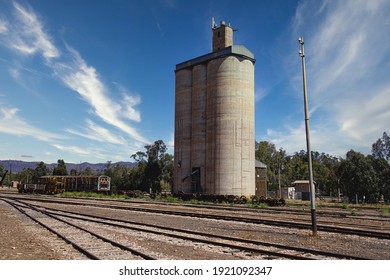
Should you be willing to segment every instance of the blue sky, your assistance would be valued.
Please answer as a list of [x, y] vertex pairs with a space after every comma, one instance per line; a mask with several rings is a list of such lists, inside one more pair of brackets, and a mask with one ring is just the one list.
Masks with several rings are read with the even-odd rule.
[[372, 143], [382, 136], [383, 131], [389, 132], [390, 108], [390, 1], [370, 0], [290, 1], [286, 0], [196, 1], [174, 0], [122, 1], [24, 0], [16, 1], [0, 0], [0, 159], [54, 162], [61, 158], [68, 162], [84, 162], [129, 161], [132, 154], [158, 139], [163, 139], [173, 154], [175, 65], [211, 51], [211, 19], [228, 21], [238, 31], [234, 33], [234, 44], [244, 45], [255, 54], [256, 141], [267, 140], [291, 154], [306, 148], [305, 143], [301, 63], [298, 36], [304, 36], [309, 100], [312, 150], [343, 156], [350, 149], [370, 154]]

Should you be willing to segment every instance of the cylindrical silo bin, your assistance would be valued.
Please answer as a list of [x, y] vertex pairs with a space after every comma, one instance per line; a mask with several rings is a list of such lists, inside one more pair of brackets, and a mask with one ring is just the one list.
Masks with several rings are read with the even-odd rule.
[[223, 195], [244, 195], [249, 196], [255, 194], [255, 150], [254, 127], [254, 66], [255, 60], [253, 54], [243, 46], [233, 46], [233, 30], [230, 24], [226, 24], [222, 21], [219, 28], [213, 21], [213, 52], [203, 55], [176, 65], [175, 124], [174, 179], [173, 192], [199, 193]]
[[192, 73], [191, 69], [185, 69], [176, 72], [175, 107], [175, 142], [174, 155], [175, 153], [174, 162], [175, 167], [174, 182], [175, 191], [191, 192], [191, 180], [182, 180], [191, 173], [191, 124], [192, 120], [191, 115], [191, 104], [192, 82]]
[[192, 174], [191, 178], [192, 192], [199, 193], [203, 193], [205, 190], [205, 156], [206, 134], [206, 101], [207, 79], [207, 67], [203, 64], [193, 66], [192, 75], [192, 105], [191, 109], [192, 113], [192, 130], [191, 153], [191, 166]]
[[209, 61], [207, 68], [207, 90], [206, 125], [207, 129], [206, 134], [206, 169], [213, 172], [206, 172], [206, 191], [212, 193], [219, 194], [248, 195], [253, 194], [253, 189], [255, 184], [254, 149], [255, 140], [254, 137], [254, 66], [252, 61], [232, 55], [231, 56], [223, 57]]

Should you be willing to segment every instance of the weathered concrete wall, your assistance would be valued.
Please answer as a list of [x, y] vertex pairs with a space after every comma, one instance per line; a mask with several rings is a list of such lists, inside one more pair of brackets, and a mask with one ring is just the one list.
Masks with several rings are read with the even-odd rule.
[[232, 27], [227, 25], [223, 22], [222, 21], [220, 27], [214, 28], [213, 27], [212, 47], [212, 51], [215, 52], [222, 49], [233, 45], [233, 29]]
[[210, 194], [216, 194], [251, 195], [255, 194], [255, 150], [254, 127], [254, 64], [255, 60], [252, 53], [242, 46], [233, 46], [233, 29], [222, 22], [220, 27], [213, 27], [213, 52], [176, 65], [175, 123], [174, 192], [198, 192]]
[[254, 130], [254, 64], [250, 61], [232, 56], [212, 60], [208, 63], [207, 74], [207, 109], [206, 114], [207, 118], [206, 157], [208, 157], [206, 161], [207, 171], [213, 170], [206, 173], [206, 189], [219, 194], [226, 194], [249, 195], [254, 194], [255, 187]]
[[174, 160], [175, 169], [174, 176], [174, 180], [175, 192], [181, 191], [186, 192], [191, 192], [191, 183], [188, 179], [182, 183], [182, 179], [191, 172], [191, 132], [192, 125], [191, 110], [192, 78], [192, 69], [183, 69], [183, 70], [176, 72], [175, 101], [175, 137]]
[[200, 167], [200, 175], [201, 189], [195, 190], [201, 192], [206, 191], [202, 188], [205, 186], [205, 166], [206, 152], [205, 154], [206, 146], [206, 103], [207, 81], [207, 69], [206, 65], [201, 64], [194, 67], [192, 71], [193, 82], [192, 83], [192, 127], [191, 150], [191, 165], [193, 168]]
[[[200, 191], [204, 193], [220, 194], [251, 195], [255, 193], [255, 161], [254, 154], [255, 150], [254, 127], [254, 66], [252, 61], [234, 56], [228, 56], [211, 60], [204, 64], [200, 64], [188, 69], [183, 69], [176, 72], [176, 104], [175, 127], [175, 192], [179, 191], [190, 192]], [[200, 175], [201, 189], [195, 190], [191, 187], [191, 176], [182, 182], [182, 179], [191, 173], [193, 168], [200, 168]]]

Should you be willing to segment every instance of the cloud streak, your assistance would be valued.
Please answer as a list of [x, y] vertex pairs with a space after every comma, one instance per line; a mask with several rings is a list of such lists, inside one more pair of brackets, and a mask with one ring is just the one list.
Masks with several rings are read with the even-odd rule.
[[[10, 21], [0, 18], [0, 42], [15, 53], [19, 55], [28, 56], [41, 55], [45, 66], [52, 71], [53, 75], [57, 78], [68, 88], [76, 92], [91, 108], [94, 114], [109, 127], [99, 126], [91, 120], [87, 120], [85, 128], [79, 131], [73, 128], [64, 129], [68, 133], [95, 141], [111, 143], [128, 147], [128, 142], [133, 142], [136, 147], [150, 142], [136, 130], [130, 122], [140, 123], [142, 114], [135, 108], [141, 101], [140, 96], [131, 94], [122, 86], [116, 88], [122, 96], [121, 100], [110, 98], [111, 91], [102, 81], [97, 70], [83, 59], [78, 51], [67, 45], [60, 50], [51, 37], [45, 30], [44, 24], [30, 7], [13, 2], [14, 16]], [[47, 132], [35, 126], [29, 125], [27, 121], [17, 116], [18, 109], [13, 108], [9, 109], [2, 109], [0, 117], [9, 124], [1, 123], [0, 132], [8, 133], [16, 135], [28, 135], [46, 142], [53, 142], [52, 146], [60, 150], [83, 155], [83, 150], [74, 146], [58, 144], [53, 140], [59, 140], [59, 135]], [[8, 71], [14, 80], [20, 80], [21, 72], [14, 68]], [[122, 136], [113, 134], [118, 130], [123, 132], [133, 140], [126, 139]]]
[[[390, 38], [388, 31], [389, 25], [388, 14], [390, 10], [389, 1], [336, 1], [324, 9], [324, 20], [320, 23], [319, 30], [313, 38], [312, 57], [312, 63], [308, 64], [308, 69], [313, 72], [312, 91], [315, 102], [323, 104], [324, 108], [338, 125], [338, 129], [356, 145], [370, 147], [372, 143], [384, 130], [388, 129], [388, 113], [390, 109], [390, 101], [387, 89], [390, 87], [390, 81], [384, 77], [387, 67], [383, 68], [383, 63], [390, 64]], [[319, 55], [316, 54], [317, 46], [320, 46]]]
[[30, 124], [23, 118], [18, 115], [19, 108], [9, 108], [2, 106], [0, 109], [0, 132], [2, 133], [20, 136], [27, 136], [32, 137], [41, 141], [48, 142], [56, 141], [64, 138], [64, 136], [46, 131], [39, 128]]
[[8, 33], [8, 23], [4, 20], [0, 19], [0, 34], [4, 34]]
[[80, 156], [87, 156], [91, 154], [92, 153], [88, 150], [79, 148], [80, 147], [72, 146], [66, 146], [58, 144], [50, 144], [54, 147], [62, 151], [65, 151], [70, 152], [74, 154], [76, 154]]
[[49, 60], [60, 56], [60, 52], [54, 45], [51, 41], [51, 38], [44, 32], [42, 24], [32, 10], [22, 6], [16, 2], [14, 2], [15, 13], [17, 20], [17, 24], [13, 25], [11, 32], [7, 32], [10, 34], [9, 46], [23, 54], [30, 55], [37, 53], [41, 53], [43, 57], [47, 60]]
[[125, 96], [122, 105], [112, 100], [108, 97], [106, 86], [101, 81], [95, 68], [86, 64], [77, 51], [69, 47], [68, 48], [72, 58], [71, 63], [55, 63], [51, 66], [55, 72], [57, 77], [63, 81], [66, 86], [75, 91], [93, 108], [95, 114], [105, 122], [121, 130], [137, 141], [145, 143], [149, 141], [138, 133], [136, 129], [135, 129], [123, 120], [125, 118], [135, 121], [140, 121], [140, 113], [133, 107], [139, 103], [133, 101], [137, 100], [129, 96]]
[[[321, 7], [311, 1], [303, 1], [297, 7], [295, 16], [292, 22], [292, 39], [295, 43], [299, 36], [304, 35], [308, 85], [309, 103], [312, 110], [311, 115], [311, 129], [317, 132], [312, 133], [313, 149], [331, 153], [340, 153], [340, 146], [347, 147], [369, 153], [373, 142], [388, 128], [388, 122], [390, 115], [390, 81], [387, 74], [390, 64], [390, 36], [389, 32], [390, 22], [388, 15], [390, 11], [390, 2], [386, 1], [334, 0], [336, 1], [324, 1]], [[296, 51], [289, 50], [288, 60], [290, 65], [295, 65], [289, 72], [291, 85], [295, 88], [297, 97], [302, 98], [302, 82], [300, 65], [297, 61]], [[267, 137], [281, 143], [295, 142], [297, 134], [305, 135], [304, 128], [301, 124], [292, 129], [287, 129], [282, 132], [273, 130]], [[296, 42], [295, 49], [299, 48]], [[344, 149], [343, 154], [348, 151]]]
[[84, 130], [86, 131], [82, 132], [72, 129], [66, 129], [66, 131], [72, 134], [84, 137], [93, 140], [104, 143], [109, 143], [113, 144], [126, 145], [126, 141], [123, 137], [117, 136], [107, 129], [98, 125], [91, 120], [87, 119], [89, 120], [86, 120], [87, 126]]

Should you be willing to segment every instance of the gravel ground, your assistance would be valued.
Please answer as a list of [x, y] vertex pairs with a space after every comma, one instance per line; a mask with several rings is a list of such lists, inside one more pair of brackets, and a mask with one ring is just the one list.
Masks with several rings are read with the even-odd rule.
[[[390, 240], [384, 240], [357, 236], [323, 232], [319, 232], [318, 237], [313, 237], [310, 230], [303, 230], [281, 227], [225, 221], [217, 221], [206, 219], [172, 216], [159, 214], [143, 213], [130, 211], [106, 209], [101, 209], [93, 207], [78, 207], [62, 205], [56, 205], [55, 209], [61, 209], [73, 211], [81, 211], [83, 213], [144, 223], [198, 231], [203, 232], [208, 232], [221, 235], [233, 236], [241, 238], [257, 240], [266, 242], [283, 244], [295, 246], [301, 246], [313, 249], [330, 251], [372, 259], [390, 259], [390, 252], [388, 249], [390, 246]], [[187, 259], [190, 252], [186, 251]]]
[[27, 218], [23, 217], [18, 211], [4, 202], [0, 200], [0, 260], [65, 260], [80, 259], [84, 258], [69, 245], [54, 236], [49, 232]]
[[[310, 231], [240, 223], [233, 223], [225, 221], [214, 221], [196, 218], [175, 217], [164, 215], [103, 209], [92, 207], [79, 207], [60, 205], [56, 205], [56, 208], [110, 217], [173, 227], [191, 229], [199, 231], [210, 232], [244, 238], [306, 247], [321, 250], [325, 250], [375, 259], [390, 259], [390, 241], [377, 239], [320, 232], [318, 237], [311, 236]], [[60, 260], [83, 259], [81, 255], [70, 246], [26, 218], [13, 208], [4, 202], [0, 201], [0, 259], [7, 260], [33, 260], [38, 259], [45, 260], [62, 259]], [[222, 258], [221, 253], [212, 248], [205, 253], [204, 248], [198, 247], [189, 248], [183, 244], [174, 244], [149, 239], [143, 234], [144, 241], [143, 248], [154, 248], [155, 253], [160, 255], [161, 259], [237, 259], [237, 256], [226, 255]]]

